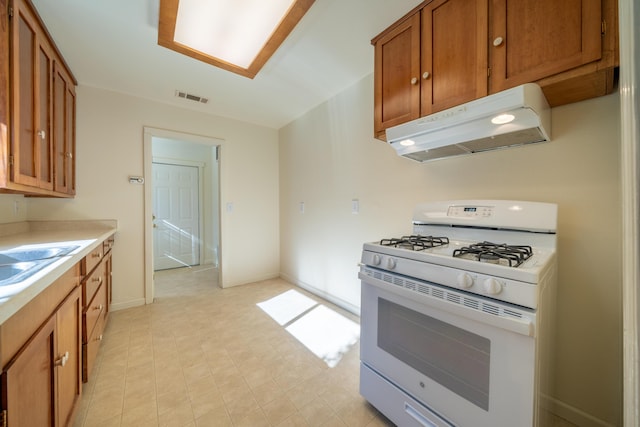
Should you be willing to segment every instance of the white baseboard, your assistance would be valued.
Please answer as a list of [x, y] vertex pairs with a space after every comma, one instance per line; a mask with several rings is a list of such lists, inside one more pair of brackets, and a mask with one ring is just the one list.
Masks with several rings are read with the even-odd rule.
[[547, 396], [543, 396], [541, 403], [548, 411], [580, 427], [615, 427], [614, 425], [599, 419], [585, 412], [557, 399]]
[[120, 303], [114, 303], [110, 305], [110, 310], [113, 311], [123, 310], [126, 309], [143, 305], [145, 305], [145, 300], [144, 298], [140, 298], [138, 299], [137, 299]]
[[356, 306], [329, 294], [321, 290], [303, 282], [287, 275], [283, 273], [280, 273], [280, 278], [301, 288], [306, 290], [311, 293], [316, 295], [360, 317], [360, 307]]

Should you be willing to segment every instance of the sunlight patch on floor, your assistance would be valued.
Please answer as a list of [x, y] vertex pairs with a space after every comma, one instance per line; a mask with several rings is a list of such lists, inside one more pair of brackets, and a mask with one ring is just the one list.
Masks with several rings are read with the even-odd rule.
[[306, 296], [292, 289], [268, 300], [257, 304], [258, 306], [276, 321], [279, 325], [283, 326], [310, 309], [318, 303]]
[[331, 309], [294, 290], [290, 290], [273, 298], [257, 304], [260, 308], [282, 326], [292, 335], [318, 357], [322, 359], [329, 367], [335, 367], [350, 348], [358, 342], [360, 331], [360, 327], [357, 323], [350, 320]]
[[335, 367], [344, 355], [359, 340], [360, 329], [359, 325], [323, 305], [318, 306], [290, 325], [285, 329], [290, 333], [330, 367]]

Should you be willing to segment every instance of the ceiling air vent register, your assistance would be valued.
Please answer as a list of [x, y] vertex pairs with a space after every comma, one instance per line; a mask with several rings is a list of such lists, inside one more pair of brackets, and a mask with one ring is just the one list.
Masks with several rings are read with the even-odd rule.
[[192, 94], [187, 93], [183, 91], [176, 90], [175, 92], [175, 96], [181, 98], [205, 104], [207, 104], [209, 100], [207, 98]]

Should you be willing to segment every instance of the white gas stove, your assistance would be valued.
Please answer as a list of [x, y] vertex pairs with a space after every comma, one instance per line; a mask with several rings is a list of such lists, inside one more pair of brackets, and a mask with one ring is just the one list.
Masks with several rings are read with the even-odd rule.
[[402, 425], [440, 425], [444, 426], [489, 425], [508, 425], [509, 420], [523, 420], [522, 425], [539, 425], [538, 397], [542, 391], [548, 393], [551, 371], [548, 361], [552, 340], [551, 326], [555, 309], [557, 205], [546, 203], [491, 200], [464, 200], [420, 204], [414, 209], [412, 234], [363, 244], [360, 275], [362, 286], [361, 393], [393, 421]]

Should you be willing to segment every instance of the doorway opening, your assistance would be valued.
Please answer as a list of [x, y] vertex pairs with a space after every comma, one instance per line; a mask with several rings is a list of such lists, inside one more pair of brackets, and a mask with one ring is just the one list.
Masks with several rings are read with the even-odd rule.
[[147, 304], [153, 302], [155, 291], [154, 275], [156, 271], [175, 269], [215, 270], [211, 282], [213, 287], [220, 283], [220, 185], [220, 154], [223, 141], [218, 139], [152, 128], [144, 128], [145, 208], [145, 300]]

